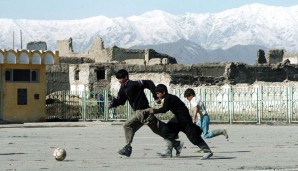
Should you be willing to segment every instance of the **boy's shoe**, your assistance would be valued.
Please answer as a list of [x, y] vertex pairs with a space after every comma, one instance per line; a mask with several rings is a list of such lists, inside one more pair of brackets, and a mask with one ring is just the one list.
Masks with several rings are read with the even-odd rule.
[[132, 147], [127, 145], [125, 146], [117, 152], [121, 155], [126, 155], [124, 156], [130, 157], [130, 156], [132, 152]]
[[174, 144], [174, 148], [176, 151], [176, 157], [179, 157], [181, 152], [183, 148], [184, 142], [180, 141], [176, 141]]
[[213, 156], [213, 154], [210, 150], [210, 152], [205, 152], [202, 158], [201, 159], [201, 160], [205, 160], [211, 158], [209, 157]]
[[165, 158], [172, 158], [172, 151], [170, 150], [165, 150], [165, 151], [161, 153], [157, 153], [160, 157]]

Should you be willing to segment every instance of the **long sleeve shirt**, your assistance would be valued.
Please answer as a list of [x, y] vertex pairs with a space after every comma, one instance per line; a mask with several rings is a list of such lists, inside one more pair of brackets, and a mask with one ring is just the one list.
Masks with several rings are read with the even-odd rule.
[[128, 99], [129, 103], [134, 111], [139, 110], [141, 110], [149, 108], [149, 103], [144, 91], [145, 88], [149, 89], [153, 95], [154, 99], [157, 99], [155, 92], [155, 84], [150, 80], [140, 80], [136, 81], [128, 80], [120, 87], [117, 97], [113, 100], [111, 105], [109, 106], [112, 107], [116, 107], [120, 105], [124, 105]]
[[192, 122], [192, 120], [187, 107], [186, 107], [185, 103], [180, 100], [181, 99], [176, 96], [171, 94], [166, 94], [164, 98], [164, 102], [162, 107], [158, 109], [153, 109], [153, 114], [162, 113], [166, 113], [167, 111], [171, 111], [176, 117], [179, 122], [182, 123]]

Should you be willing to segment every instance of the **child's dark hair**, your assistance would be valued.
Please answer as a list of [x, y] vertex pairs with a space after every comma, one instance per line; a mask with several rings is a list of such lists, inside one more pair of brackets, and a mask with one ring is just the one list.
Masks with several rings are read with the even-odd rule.
[[155, 92], [158, 92], [168, 94], [168, 92], [167, 87], [163, 84], [158, 84], [155, 89]]
[[189, 88], [187, 89], [186, 89], [184, 93], [184, 97], [195, 96], [195, 91], [193, 89]]
[[119, 70], [116, 74], [115, 74], [117, 79], [124, 79], [126, 76], [128, 79], [128, 72], [124, 69]]

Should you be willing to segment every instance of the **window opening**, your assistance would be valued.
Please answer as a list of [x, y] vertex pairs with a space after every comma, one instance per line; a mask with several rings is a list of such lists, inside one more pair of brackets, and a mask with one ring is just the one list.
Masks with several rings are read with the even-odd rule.
[[79, 80], [79, 72], [81, 71], [77, 70], [75, 72], [75, 77], [74, 75], [75, 79], [74, 77], [75, 80]]
[[98, 70], [96, 71], [97, 81], [104, 79], [105, 79], [105, 70]]

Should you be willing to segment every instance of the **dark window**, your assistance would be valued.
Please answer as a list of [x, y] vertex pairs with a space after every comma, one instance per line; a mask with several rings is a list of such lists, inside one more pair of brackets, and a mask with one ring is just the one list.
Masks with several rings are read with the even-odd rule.
[[5, 80], [8, 81], [12, 81], [11, 74], [12, 71], [10, 70], [6, 70], [5, 73]]
[[31, 73], [31, 81], [34, 82], [38, 81], [37, 76], [37, 71], [36, 70], [32, 70]]
[[39, 99], [39, 94], [34, 94], [34, 99]]
[[100, 80], [105, 79], [105, 70], [97, 70], [96, 73], [97, 77], [97, 81]]
[[17, 69], [13, 70], [13, 81], [28, 81], [29, 83], [30, 79], [30, 70], [26, 69]]
[[74, 78], [75, 80], [79, 80], [79, 72], [81, 71], [77, 70], [75, 72]]
[[18, 95], [17, 100], [17, 104], [20, 105], [27, 105], [27, 89], [18, 89], [17, 92]]
[[7, 81], [24, 82], [37, 82], [38, 80], [38, 70], [22, 69], [7, 69], [5, 72], [5, 80]]

